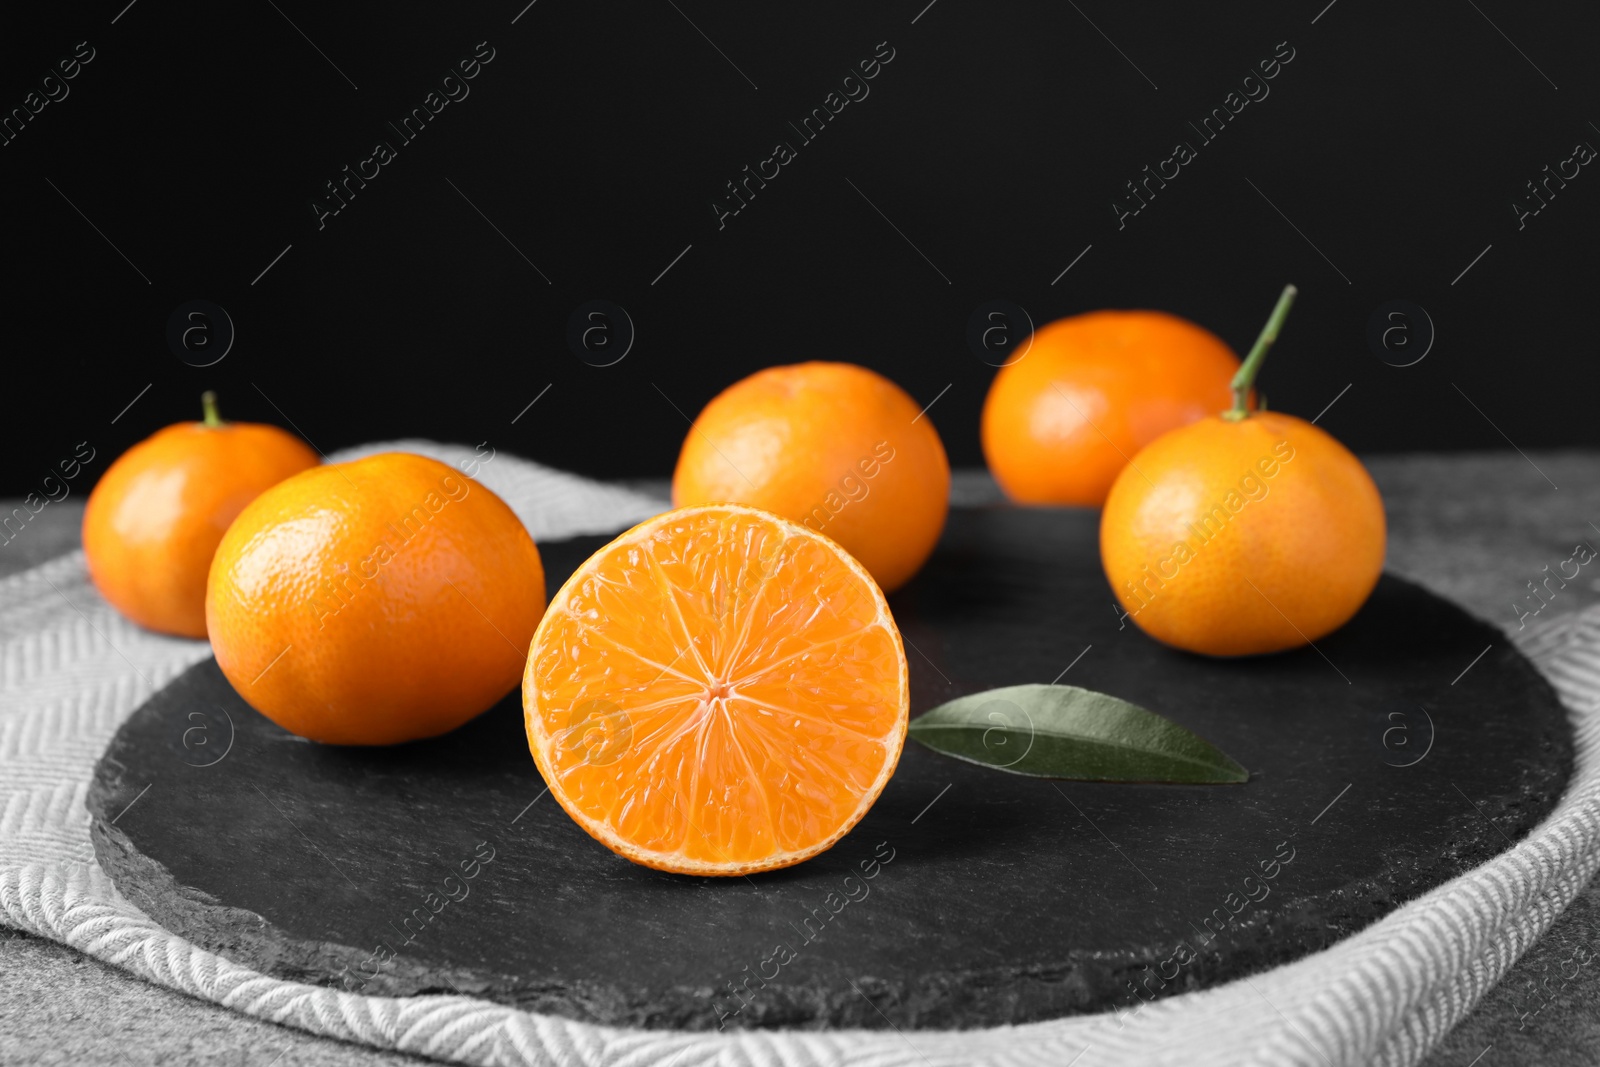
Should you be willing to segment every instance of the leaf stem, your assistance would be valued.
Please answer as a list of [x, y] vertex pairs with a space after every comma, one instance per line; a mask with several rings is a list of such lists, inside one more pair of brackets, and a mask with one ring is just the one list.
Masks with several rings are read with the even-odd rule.
[[1254, 345], [1231, 382], [1234, 399], [1233, 407], [1223, 413], [1223, 417], [1231, 421], [1242, 420], [1250, 414], [1247, 403], [1251, 388], [1269, 349], [1276, 340], [1279, 333], [1298, 292], [1294, 284], [1288, 284], [1284, 288], [1272, 313]]
[[220, 416], [217, 405], [217, 397], [215, 391], [207, 390], [202, 395], [201, 400], [203, 411], [202, 425], [214, 429], [224, 427], [224, 423]]

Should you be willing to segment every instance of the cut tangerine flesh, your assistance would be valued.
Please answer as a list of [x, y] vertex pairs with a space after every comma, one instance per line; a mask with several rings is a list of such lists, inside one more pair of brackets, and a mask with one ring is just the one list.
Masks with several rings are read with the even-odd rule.
[[703, 505], [667, 512], [626, 532], [586, 561], [556, 594], [534, 637], [524, 678], [523, 698], [530, 749], [551, 793], [588, 833], [620, 855], [653, 868], [703, 876], [744, 874], [796, 864], [829, 848], [866, 813], [894, 772], [906, 733], [910, 689], [903, 644], [882, 593], [862, 566], [827, 537], [758, 509], [735, 505]]

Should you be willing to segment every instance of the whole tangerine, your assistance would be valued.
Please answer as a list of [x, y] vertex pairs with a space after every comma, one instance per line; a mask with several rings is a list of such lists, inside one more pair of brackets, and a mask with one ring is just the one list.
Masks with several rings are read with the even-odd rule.
[[1103, 310], [1057, 320], [1035, 331], [1022, 356], [1002, 367], [987, 393], [981, 420], [982, 449], [991, 472], [1007, 496], [1018, 503], [1099, 507], [1130, 456], [1162, 434], [1226, 407], [1231, 398], [1229, 383], [1240, 363], [1229, 347], [1211, 332], [1178, 316], [1156, 311]]
[[232, 520], [264, 490], [320, 462], [318, 454], [298, 438], [277, 427], [263, 424], [223, 422], [218, 415], [214, 393], [202, 395], [203, 421], [171, 424], [126, 451], [109, 467], [88, 498], [81, 530], [88, 572], [101, 595], [127, 618], [150, 630], [192, 638], [206, 637], [205, 588], [214, 552]]
[[674, 505], [737, 503], [762, 508], [832, 538], [862, 563], [884, 591], [892, 591], [909, 581], [930, 555], [943, 528], [948, 509], [950, 474], [945, 449], [929, 417], [903, 389], [883, 376], [858, 365], [834, 362], [809, 362], [765, 369], [736, 383], [714, 398], [694, 421], [680, 452], [673, 479]]
[[1385, 554], [1386, 522], [1381, 495], [1362, 463], [1331, 435], [1309, 422], [1283, 413], [1246, 410], [1244, 397], [1292, 302], [1296, 290], [1290, 285], [1236, 379], [1234, 408], [1167, 433], [1139, 452], [1114, 482], [1102, 514], [1100, 532], [1102, 561], [1116, 598], [1140, 629], [1168, 645], [1208, 655], [1226, 657], [1274, 652], [1309, 644], [1342, 626], [1361, 608], [1380, 578]]
[[480, 714], [516, 686], [545, 603], [544, 573], [538, 548], [512, 510], [496, 494], [442, 462], [410, 453], [385, 453], [304, 471], [262, 494], [239, 515], [217, 549], [207, 589], [206, 616], [216, 660], [231, 684], [251, 706], [288, 731], [313, 740], [339, 744], [383, 745], [437, 736]]

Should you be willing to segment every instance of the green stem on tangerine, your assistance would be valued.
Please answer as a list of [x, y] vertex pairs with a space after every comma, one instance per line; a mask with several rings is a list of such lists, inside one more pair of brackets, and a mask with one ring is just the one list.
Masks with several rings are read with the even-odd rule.
[[1284, 288], [1272, 313], [1250, 352], [1231, 381], [1234, 403], [1232, 408], [1223, 413], [1223, 417], [1232, 421], [1243, 420], [1249, 413], [1247, 402], [1249, 393], [1268, 351], [1276, 339], [1298, 292], [1294, 284], [1287, 284]]
[[207, 390], [202, 395], [201, 399], [203, 411], [203, 417], [202, 424], [209, 428], [220, 428], [225, 425], [219, 414], [217, 406], [217, 397], [214, 391]]

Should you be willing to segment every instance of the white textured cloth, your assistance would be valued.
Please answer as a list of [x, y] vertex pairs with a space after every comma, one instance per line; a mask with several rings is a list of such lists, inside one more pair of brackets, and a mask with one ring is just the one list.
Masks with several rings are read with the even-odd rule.
[[[911, 1067], [976, 1064], [1303, 1064], [1309, 1067], [1415, 1063], [1478, 1000], [1576, 895], [1600, 864], [1600, 613], [1592, 610], [1514, 636], [1561, 693], [1575, 721], [1576, 768], [1569, 788], [1550, 817], [1517, 846], [1321, 953], [1251, 978], [1145, 1005], [1135, 1011], [956, 1033], [917, 1031], [671, 1033], [599, 1027], [461, 997], [371, 997], [266, 977], [169, 934], [121, 896], [94, 861], [85, 798], [94, 765], [120, 723], [155, 691], [208, 654], [205, 643], [159, 637], [127, 623], [97, 596], [79, 551], [0, 582], [0, 921], [70, 945], [157, 983], [249, 1014], [331, 1037], [471, 1064], [762, 1065], [902, 1064]], [[657, 501], [500, 454], [487, 462], [471, 449], [411, 441], [353, 450], [335, 460], [398, 446], [462, 465], [508, 501], [538, 540], [618, 529], [662, 509]]]

